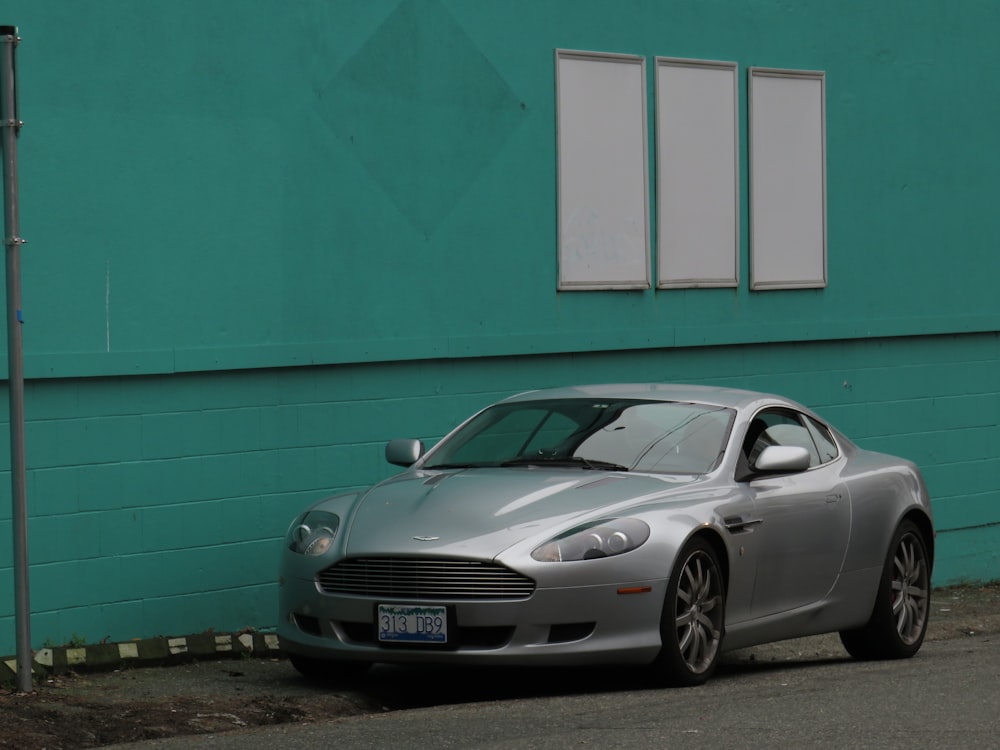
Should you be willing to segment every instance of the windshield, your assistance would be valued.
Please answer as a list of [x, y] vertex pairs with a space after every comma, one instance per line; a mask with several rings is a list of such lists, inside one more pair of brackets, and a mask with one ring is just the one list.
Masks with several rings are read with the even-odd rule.
[[438, 446], [428, 457], [422, 469], [527, 465], [556, 465], [595, 469], [683, 474], [701, 474], [713, 470], [720, 460], [729, 434], [733, 413], [731, 409], [687, 403], [631, 400], [560, 399], [556, 400], [501, 403], [484, 410]]

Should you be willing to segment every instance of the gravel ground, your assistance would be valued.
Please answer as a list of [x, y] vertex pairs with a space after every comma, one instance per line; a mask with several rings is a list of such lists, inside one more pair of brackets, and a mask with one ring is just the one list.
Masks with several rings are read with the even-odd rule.
[[[456, 671], [378, 666], [359, 686], [317, 685], [301, 679], [286, 660], [274, 658], [244, 658], [199, 662], [168, 667], [135, 668], [106, 673], [70, 674], [51, 678], [26, 695], [0, 687], [0, 748], [63, 750], [101, 747], [138, 740], [229, 731], [270, 724], [317, 722], [350, 715], [452, 703], [588, 691], [590, 685], [600, 685], [602, 690], [633, 689], [640, 683], [635, 671], [603, 671], [597, 679], [552, 679], [550, 670], [462, 670], [460, 679], [448, 679]], [[1000, 634], [1000, 582], [986, 585], [944, 588], [934, 591], [927, 641]], [[719, 677], [752, 664], [793, 663], [848, 658], [835, 634], [793, 640], [727, 653]]]

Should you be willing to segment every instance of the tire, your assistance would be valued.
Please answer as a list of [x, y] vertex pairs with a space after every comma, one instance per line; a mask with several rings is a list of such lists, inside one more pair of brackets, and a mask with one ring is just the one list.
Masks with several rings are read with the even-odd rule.
[[662, 648], [653, 665], [656, 680], [662, 684], [681, 687], [701, 685], [709, 679], [717, 666], [724, 633], [725, 601], [725, 587], [721, 568], [714, 550], [705, 540], [694, 539], [683, 548], [668, 583], [660, 625]]
[[926, 632], [930, 607], [930, 564], [923, 535], [912, 521], [903, 521], [894, 535], [888, 551], [873, 611], [867, 624], [860, 628], [841, 632], [840, 638], [848, 653], [855, 658], [869, 660], [911, 658], [921, 647]]
[[293, 667], [304, 677], [312, 681], [342, 684], [349, 684], [359, 681], [369, 670], [370, 664], [366, 662], [341, 661], [327, 660], [302, 656], [289, 653], [288, 658]]

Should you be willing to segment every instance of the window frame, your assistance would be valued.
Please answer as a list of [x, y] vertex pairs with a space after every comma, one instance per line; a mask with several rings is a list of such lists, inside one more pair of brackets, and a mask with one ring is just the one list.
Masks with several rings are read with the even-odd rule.
[[[558, 258], [558, 291], [650, 289], [651, 285], [649, 165], [645, 57], [627, 54], [555, 49]], [[572, 70], [579, 63], [594, 65], [589, 78], [581, 76], [582, 69]], [[623, 107], [608, 106], [607, 100], [619, 98], [628, 104]], [[580, 179], [590, 171], [601, 176], [601, 180]], [[622, 179], [601, 184], [609, 175], [624, 174]], [[602, 148], [595, 148], [593, 141], [603, 136]], [[622, 86], [619, 78], [628, 78], [628, 86]], [[604, 126], [594, 127], [595, 118]]]
[[[738, 62], [655, 57], [655, 74], [657, 289], [738, 287], [740, 263], [740, 126]], [[697, 85], [686, 89], [679, 77], [699, 78]], [[705, 115], [725, 113], [705, 123]], [[676, 90], [671, 92], [668, 80], [672, 75]], [[675, 263], [683, 269], [681, 273], [673, 273]], [[708, 91], [709, 83], [717, 88]]]
[[[824, 288], [828, 285], [826, 141], [826, 75], [824, 71], [816, 71], [750, 67], [748, 71], [748, 106], [750, 241], [751, 290]], [[802, 261], [803, 246], [816, 255]], [[812, 133], [801, 133], [805, 124], [814, 128]], [[788, 137], [786, 123], [794, 130], [794, 137]], [[814, 147], [819, 153], [809, 153]]]

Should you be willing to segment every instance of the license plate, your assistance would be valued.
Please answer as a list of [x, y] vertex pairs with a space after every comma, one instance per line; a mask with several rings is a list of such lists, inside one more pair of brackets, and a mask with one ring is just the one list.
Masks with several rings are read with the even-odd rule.
[[447, 643], [447, 609], [443, 606], [392, 605], [380, 604], [377, 609], [379, 642], [410, 643], [431, 643], [438, 644]]

